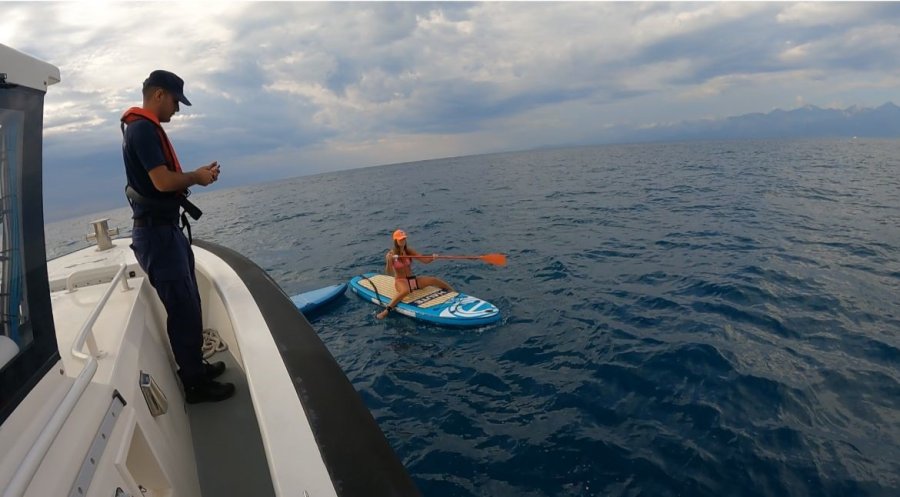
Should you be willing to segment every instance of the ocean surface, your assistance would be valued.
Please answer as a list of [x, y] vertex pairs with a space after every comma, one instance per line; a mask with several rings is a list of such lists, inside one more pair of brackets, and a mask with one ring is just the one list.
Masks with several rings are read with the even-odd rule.
[[[395, 315], [382, 322], [374, 318], [375, 307], [350, 294], [310, 321], [355, 386], [421, 490], [431, 496], [899, 496], [900, 487], [900, 141], [838, 139], [623, 145], [522, 152], [435, 160], [323, 174], [196, 195], [206, 217], [194, 226], [194, 235], [238, 250], [265, 268], [289, 295], [348, 280], [359, 273], [381, 270], [392, 230], [405, 229], [411, 246], [425, 254], [508, 254], [508, 266], [498, 268], [479, 261], [444, 261], [418, 266], [417, 274], [439, 276], [462, 291], [496, 303], [504, 316], [500, 324], [469, 331], [440, 328]], [[50, 257], [83, 248], [90, 218], [108, 217], [127, 234], [129, 212], [124, 209], [46, 225]]]

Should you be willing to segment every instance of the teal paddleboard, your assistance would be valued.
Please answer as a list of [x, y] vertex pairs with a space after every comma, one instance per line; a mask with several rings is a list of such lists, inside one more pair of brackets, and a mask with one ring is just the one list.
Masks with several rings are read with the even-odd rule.
[[[487, 325], [499, 321], [501, 316], [498, 308], [489, 302], [466, 294], [451, 292], [432, 286], [428, 286], [410, 293], [404, 300], [397, 304], [395, 311], [409, 317], [436, 324], [454, 327], [474, 327]], [[350, 280], [350, 290], [367, 301], [383, 306], [387, 306], [396, 294], [393, 277], [374, 273], [367, 273]]]
[[342, 283], [306, 292], [290, 297], [292, 301], [301, 313], [305, 314], [309, 313], [334, 300], [345, 293], [347, 287], [347, 283]]

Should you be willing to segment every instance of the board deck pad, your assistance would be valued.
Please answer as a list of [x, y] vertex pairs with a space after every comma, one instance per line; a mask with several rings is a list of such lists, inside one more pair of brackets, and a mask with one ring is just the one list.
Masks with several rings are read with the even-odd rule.
[[[409, 293], [396, 307], [396, 312], [410, 317], [442, 325], [461, 327], [481, 326], [495, 322], [500, 319], [499, 309], [490, 303], [472, 296], [453, 291], [444, 290], [434, 286], [427, 286]], [[381, 274], [367, 273], [362, 276], [357, 276], [350, 281], [351, 290], [365, 300], [385, 306], [397, 295], [394, 277]]]
[[[458, 292], [451, 292], [432, 286], [428, 286], [412, 292], [403, 299], [402, 302], [424, 308], [432, 307], [445, 302], [450, 299], [458, 295]], [[359, 284], [365, 288], [373, 290], [372, 283], [376, 286], [379, 294], [387, 298], [387, 302], [390, 302], [397, 294], [394, 283], [394, 278], [390, 276], [380, 274], [367, 277], [369, 279], [360, 279]]]

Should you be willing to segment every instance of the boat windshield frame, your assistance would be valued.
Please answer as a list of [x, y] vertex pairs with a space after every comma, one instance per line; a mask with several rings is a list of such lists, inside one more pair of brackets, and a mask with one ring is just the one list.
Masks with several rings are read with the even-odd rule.
[[42, 182], [42, 146], [44, 91], [0, 81], [0, 144], [3, 148], [0, 158], [5, 164], [0, 164], [2, 205], [0, 216], [2, 245], [9, 252], [0, 254], [3, 278], [0, 291], [13, 296], [3, 299], [8, 308], [0, 309], [0, 330], [7, 352], [11, 350], [14, 355], [3, 360], [0, 366], [0, 423], [2, 423], [60, 359], [54, 325], [47, 270], [44, 230]]

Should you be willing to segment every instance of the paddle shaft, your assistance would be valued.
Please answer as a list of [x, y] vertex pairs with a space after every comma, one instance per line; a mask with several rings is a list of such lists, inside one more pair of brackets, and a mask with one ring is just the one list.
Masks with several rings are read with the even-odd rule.
[[502, 254], [487, 254], [478, 256], [472, 255], [436, 255], [401, 255], [396, 257], [400, 258], [423, 259], [429, 259], [433, 260], [440, 259], [452, 259], [481, 260], [490, 264], [497, 265], [506, 265], [506, 256]]
[[399, 258], [429, 259], [479, 259], [483, 256], [464, 256], [442, 255], [422, 255], [418, 256], [406, 255], [396, 256]]

